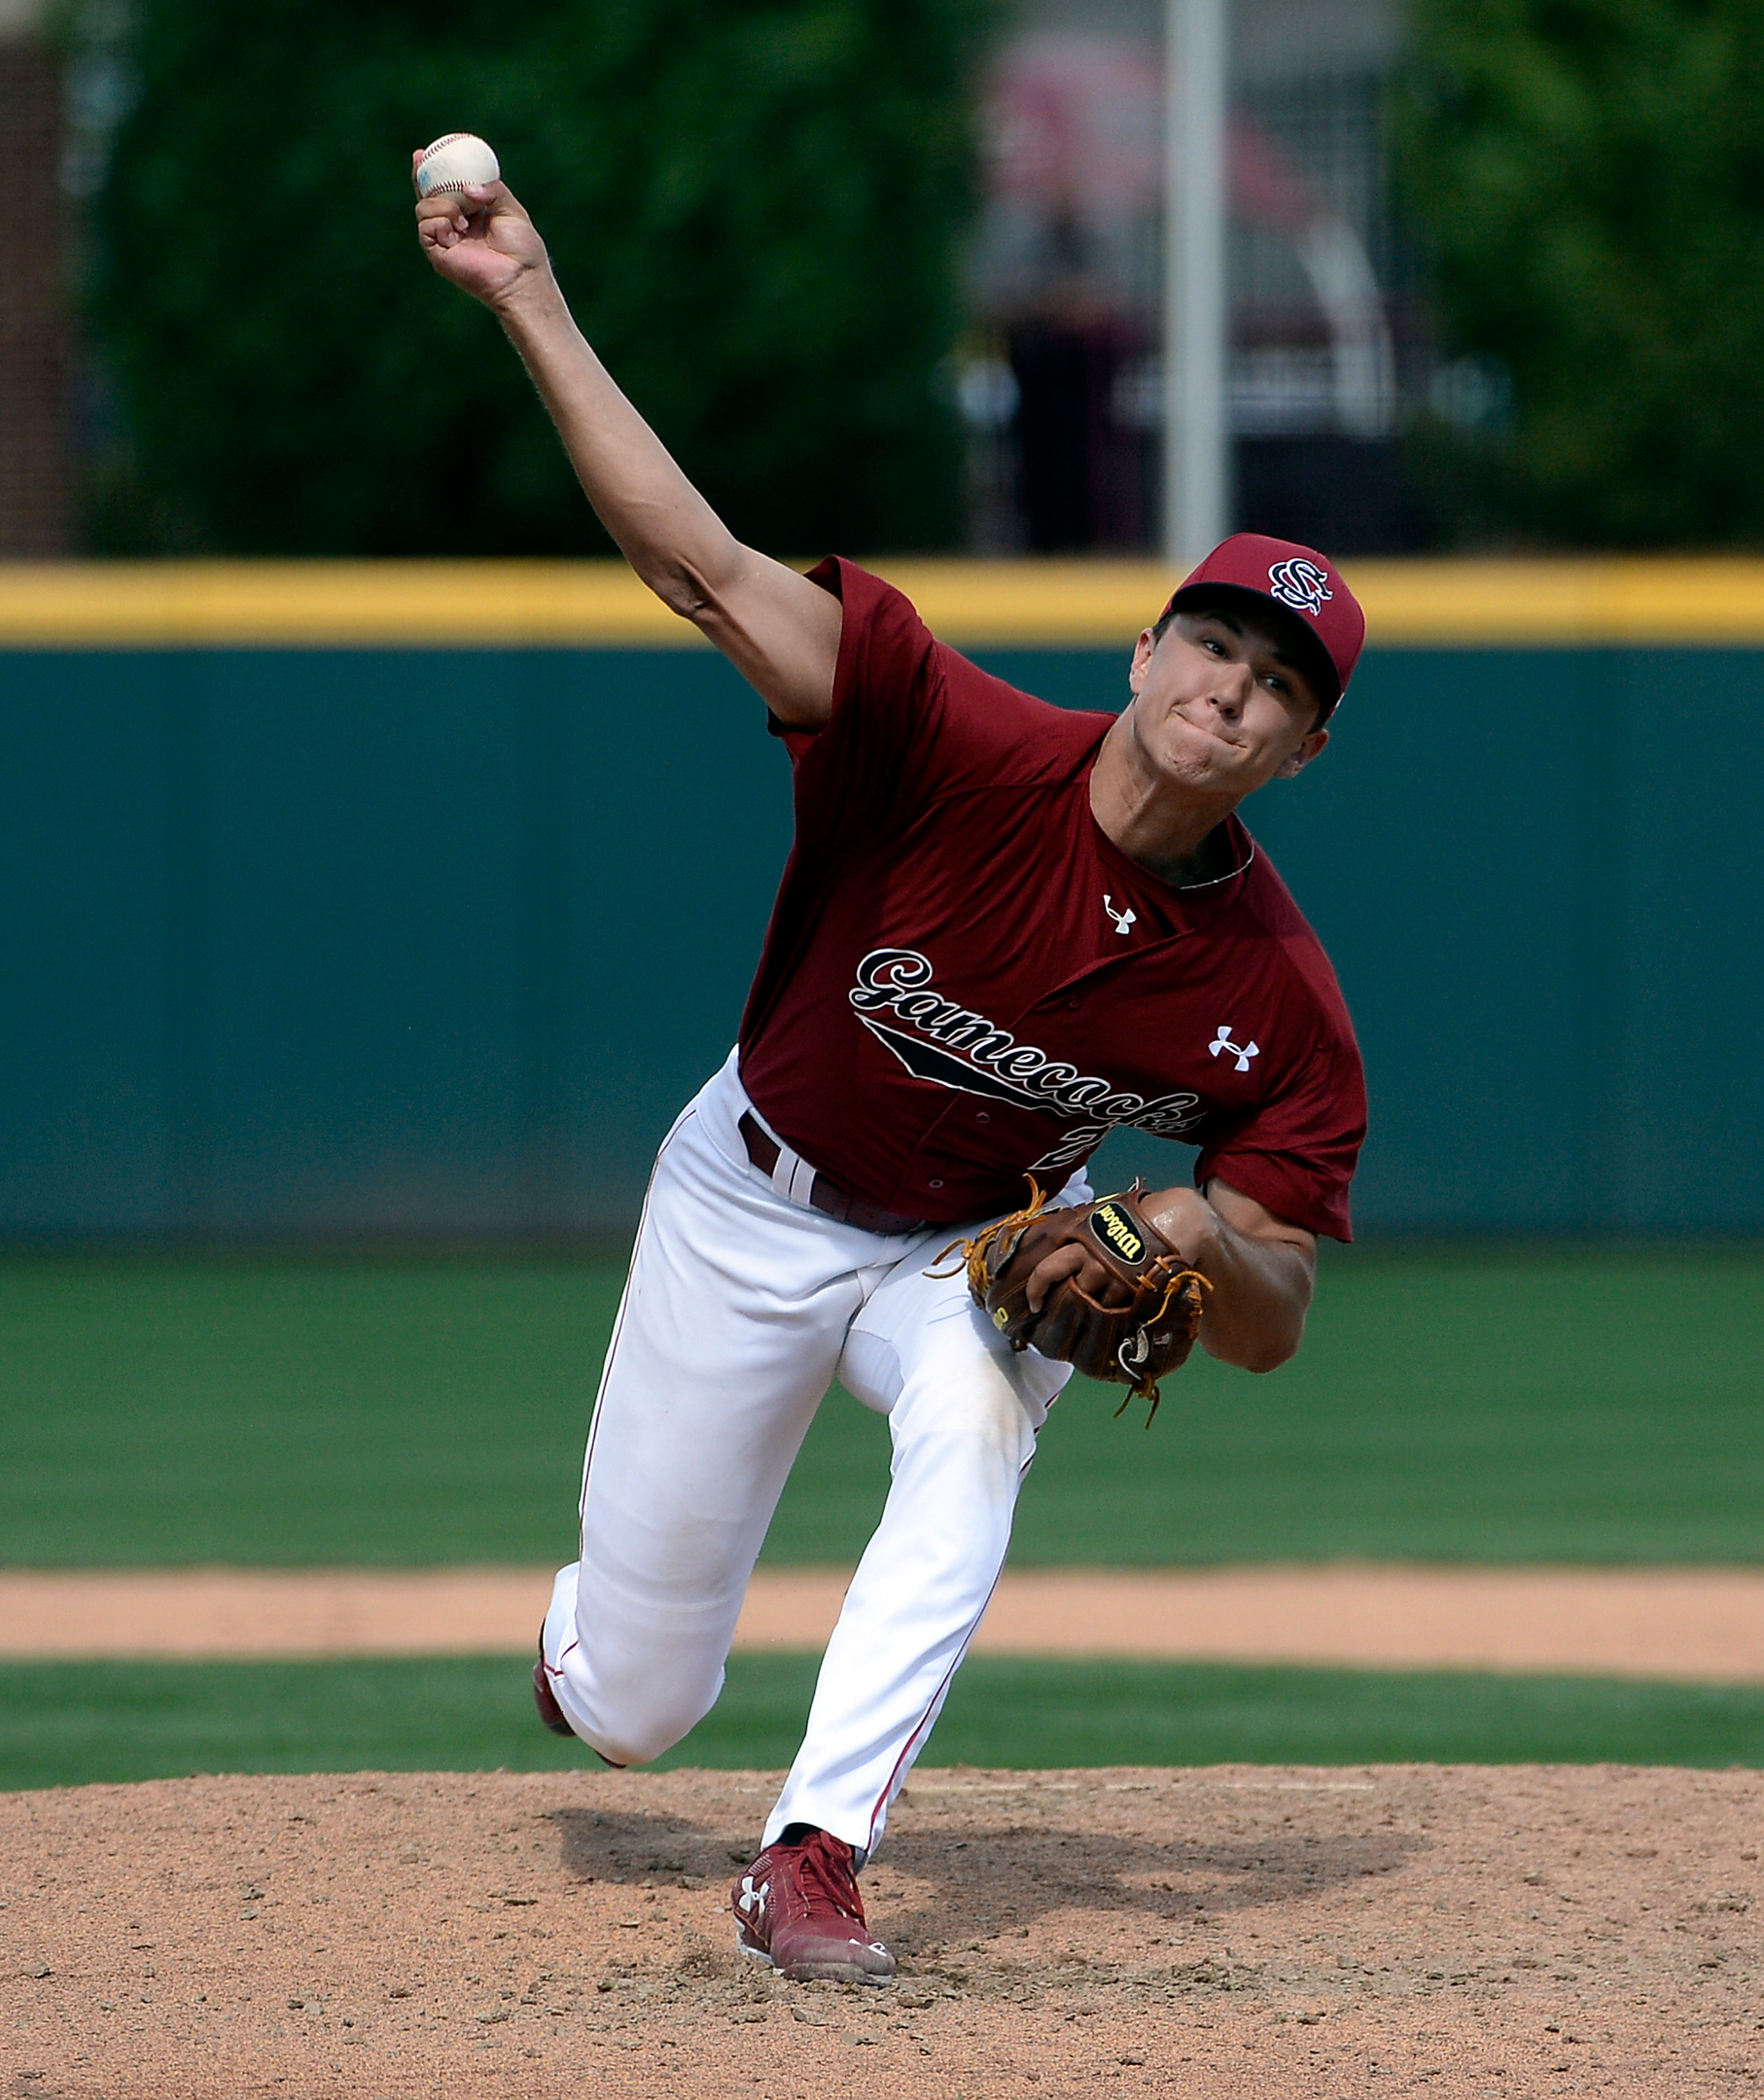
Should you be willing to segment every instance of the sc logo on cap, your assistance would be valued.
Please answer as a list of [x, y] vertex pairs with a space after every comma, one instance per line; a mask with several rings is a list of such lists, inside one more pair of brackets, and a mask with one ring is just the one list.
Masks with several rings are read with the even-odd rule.
[[1306, 558], [1294, 557], [1276, 564], [1269, 571], [1271, 595], [1280, 602], [1316, 617], [1323, 603], [1333, 600], [1326, 572]]

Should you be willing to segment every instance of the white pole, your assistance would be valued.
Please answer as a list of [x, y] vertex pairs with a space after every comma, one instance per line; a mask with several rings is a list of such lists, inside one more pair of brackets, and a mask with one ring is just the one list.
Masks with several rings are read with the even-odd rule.
[[1226, 0], [1166, 0], [1167, 98], [1164, 323], [1164, 552], [1173, 565], [1192, 565], [1229, 531], [1229, 466], [1226, 390], [1226, 136], [1228, 98]]

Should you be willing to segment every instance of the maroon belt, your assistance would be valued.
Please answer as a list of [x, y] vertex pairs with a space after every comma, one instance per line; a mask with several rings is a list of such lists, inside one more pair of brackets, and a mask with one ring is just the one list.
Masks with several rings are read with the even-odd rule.
[[[811, 1206], [832, 1218], [864, 1231], [895, 1236], [921, 1231], [927, 1221], [896, 1214], [844, 1190], [817, 1172], [807, 1194]], [[762, 1172], [770, 1176], [780, 1156], [780, 1146], [768, 1136], [751, 1112], [743, 1112], [738, 1125], [751, 1162]]]

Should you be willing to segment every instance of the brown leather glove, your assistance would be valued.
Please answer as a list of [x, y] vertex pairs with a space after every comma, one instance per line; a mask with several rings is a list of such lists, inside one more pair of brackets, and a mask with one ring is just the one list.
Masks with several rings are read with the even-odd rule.
[[[1158, 1408], [1158, 1381], [1186, 1362], [1198, 1331], [1207, 1280], [1184, 1263], [1149, 1221], [1139, 1203], [1146, 1184], [1137, 1180], [1129, 1191], [1085, 1205], [1047, 1209], [1043, 1194], [1031, 1179], [1032, 1204], [960, 1245], [973, 1296], [1017, 1351], [1031, 1347], [1098, 1380], [1124, 1383], [1151, 1403], [1147, 1425]], [[1027, 1294], [1030, 1276], [1050, 1253], [1076, 1242], [1106, 1271], [1100, 1297], [1085, 1289], [1075, 1276], [1051, 1285], [1039, 1312], [1031, 1311]]]

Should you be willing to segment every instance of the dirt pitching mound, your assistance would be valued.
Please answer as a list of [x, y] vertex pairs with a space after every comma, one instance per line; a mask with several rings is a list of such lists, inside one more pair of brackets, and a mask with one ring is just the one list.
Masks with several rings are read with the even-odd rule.
[[916, 1777], [864, 1881], [872, 1923], [902, 1957], [894, 1987], [789, 1986], [735, 1957], [723, 1895], [777, 1788], [775, 1775], [702, 1772], [222, 1778], [0, 1796], [0, 2093], [39, 2100], [242, 2100], [248, 2095], [400, 2100], [706, 2094], [949, 2100], [1105, 2091], [1256, 2100], [1376, 2093], [1733, 2095], [1764, 2083], [1757, 1887], [1764, 1774], [1604, 1768], [1217, 1768], [1028, 1773], [928, 1769]]

